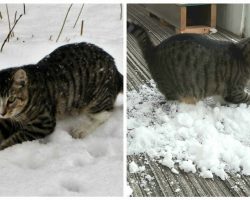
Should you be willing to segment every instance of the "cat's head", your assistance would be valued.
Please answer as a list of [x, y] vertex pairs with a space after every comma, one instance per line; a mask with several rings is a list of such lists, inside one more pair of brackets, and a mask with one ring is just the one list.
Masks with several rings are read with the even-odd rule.
[[28, 101], [28, 78], [26, 72], [22, 69], [8, 69], [0, 72], [0, 118], [12, 118], [19, 114], [24, 108], [26, 105]]

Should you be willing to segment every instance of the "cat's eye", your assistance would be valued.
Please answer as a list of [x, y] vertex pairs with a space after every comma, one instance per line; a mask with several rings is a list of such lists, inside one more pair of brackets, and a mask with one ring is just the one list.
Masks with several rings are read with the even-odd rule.
[[15, 102], [16, 98], [17, 97], [12, 96], [8, 99], [8, 103], [10, 104], [14, 102]]

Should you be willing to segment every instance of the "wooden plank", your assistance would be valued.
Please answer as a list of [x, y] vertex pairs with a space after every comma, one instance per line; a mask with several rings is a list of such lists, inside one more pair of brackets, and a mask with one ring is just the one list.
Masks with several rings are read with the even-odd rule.
[[149, 158], [148, 160], [150, 168], [153, 173], [155, 178], [158, 183], [159, 187], [161, 190], [164, 196], [177, 196], [174, 193], [174, 192], [171, 187], [171, 185], [168, 181], [168, 180], [165, 179], [163, 173], [162, 175], [162, 171], [157, 166], [156, 162], [155, 162]]
[[127, 159], [128, 165], [127, 169], [128, 179], [129, 184], [133, 191], [133, 194], [131, 195], [139, 197], [147, 196], [145, 192], [143, 190], [140, 185], [141, 180], [139, 178], [137, 174], [133, 173], [129, 173], [129, 163], [130, 163], [135, 160], [136, 160], [136, 157], [132, 156], [128, 156]]
[[218, 189], [220, 190], [222, 194], [224, 194], [223, 196], [229, 197], [232, 196], [232, 193], [231, 193], [229, 188], [225, 185], [224, 181], [219, 178], [220, 177], [214, 176], [213, 180], [216, 184]]
[[180, 26], [179, 22], [180, 20], [180, 6], [179, 6], [175, 4], [143, 4], [148, 12], [151, 13], [169, 24], [174, 25], [174, 26], [179, 28]]
[[186, 21], [187, 11], [186, 6], [182, 6], [181, 8], [180, 6], [180, 24], [179, 31], [181, 32], [185, 30], [186, 28]]
[[231, 180], [232, 178], [234, 182], [237, 187], [236, 188], [240, 189], [244, 194], [246, 196], [250, 196], [250, 192], [249, 188], [250, 188], [248, 184], [246, 182], [244, 178], [245, 177], [246, 179], [246, 176], [242, 176], [238, 174], [236, 175], [231, 176]]
[[137, 159], [138, 163], [142, 166], [145, 166], [145, 171], [144, 171], [141, 173], [145, 180], [147, 180], [148, 187], [150, 196], [155, 197], [160, 196], [164, 196], [164, 195], [160, 189], [159, 185], [155, 178], [154, 179], [154, 174], [153, 174], [151, 169], [148, 163], [148, 160], [146, 156], [142, 155], [141, 155], [139, 159]]
[[[134, 161], [138, 166], [144, 166], [145, 168], [145, 170], [141, 172], [138, 172], [134, 174], [131, 174], [128, 169], [128, 177], [130, 177], [134, 176], [134, 179], [138, 180], [136, 181], [132, 181], [133, 183], [131, 187], [134, 188], [135, 188], [136, 192], [132, 195], [135, 196], [142, 195], [144, 192], [148, 196], [154, 197], [159, 196], [164, 196], [164, 195], [160, 189], [158, 182], [155, 180], [154, 175], [152, 172], [151, 168], [150, 168], [146, 158], [142, 155], [138, 156], [139, 155], [134, 155], [132, 156], [128, 156], [129, 163], [130, 162]], [[142, 183], [143, 181], [143, 187], [140, 183]], [[135, 183], [138, 183], [137, 187], [135, 184]], [[128, 180], [129, 182], [131, 181], [129, 180]], [[132, 178], [127, 178], [130, 179]]]
[[195, 33], [202, 34], [206, 34], [210, 32], [210, 27], [202, 26], [188, 26], [184, 29], [179, 31], [181, 33]]
[[217, 12], [216, 9], [217, 11], [216, 6], [215, 4], [211, 4], [211, 21], [210, 26], [212, 27], [216, 27], [216, 20]]
[[159, 167], [162, 171], [164, 175], [164, 176], [169, 183], [173, 192], [175, 193], [175, 196], [194, 196], [194, 195], [190, 186], [187, 184], [186, 183], [182, 175], [176, 175], [172, 173], [170, 169], [164, 166], [159, 165]]

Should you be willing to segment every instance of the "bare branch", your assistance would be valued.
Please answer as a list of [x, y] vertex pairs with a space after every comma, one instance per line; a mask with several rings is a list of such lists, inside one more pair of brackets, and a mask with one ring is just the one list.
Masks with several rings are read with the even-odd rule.
[[15, 13], [14, 20], [14, 24], [16, 22], [17, 10]]
[[[8, 5], [6, 3], [6, 8], [8, 19], [9, 31], [9, 33], [11, 29], [10, 20], [8, 8]], [[9, 37], [8, 36], [7, 41], [9, 41]]]
[[84, 5], [83, 3], [79, 13], [74, 25], [73, 27], [74, 29], [76, 25], [81, 14], [84, 6]]
[[81, 30], [80, 34], [82, 37], [83, 32], [84, 20], [82, 20], [81, 23]]
[[123, 15], [123, 11], [122, 4], [120, 4], [120, 10], [121, 8], [120, 15], [120, 20], [121, 20]]
[[26, 6], [24, 2], [23, 7], [23, 12], [25, 16], [26, 13]]
[[18, 22], [23, 15], [21, 14], [18, 19], [17, 19], [15, 23], [9, 32], [1, 47], [0, 51], [2, 52], [4, 46], [10, 35]]
[[71, 8], [73, 4], [70, 4], [70, 5], [67, 12], [62, 26], [56, 41], [57, 43], [59, 39], [63, 29], [68, 15]]

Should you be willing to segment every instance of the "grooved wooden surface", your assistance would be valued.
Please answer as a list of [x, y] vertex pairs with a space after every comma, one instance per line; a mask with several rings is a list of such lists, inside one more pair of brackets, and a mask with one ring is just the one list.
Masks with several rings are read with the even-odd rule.
[[[156, 161], [151, 159], [146, 154], [134, 155], [127, 156], [127, 162], [128, 164], [133, 161], [139, 166], [144, 166], [146, 170], [136, 173], [130, 173], [128, 169], [127, 181], [133, 190], [133, 196], [229, 196], [250, 196], [250, 176], [242, 176], [238, 174], [228, 174], [228, 179], [223, 181], [218, 177], [214, 176], [214, 179], [207, 179], [201, 178], [198, 174], [188, 173], [178, 170], [179, 174], [172, 173], [170, 169], [160, 164]], [[136, 91], [141, 84], [148, 84], [148, 82], [151, 78], [148, 68], [143, 58], [140, 50], [134, 38], [128, 33], [127, 44], [127, 84], [128, 90], [136, 89]], [[166, 38], [174, 34], [174, 31], [167, 27], [160, 25], [160, 21], [149, 17], [149, 13], [141, 6], [132, 4], [127, 7], [128, 18], [140, 24], [150, 31], [150, 35], [154, 43], [158, 44]], [[238, 41], [239, 38], [221, 30], [220, 32], [206, 36], [218, 40], [227, 40]]]

